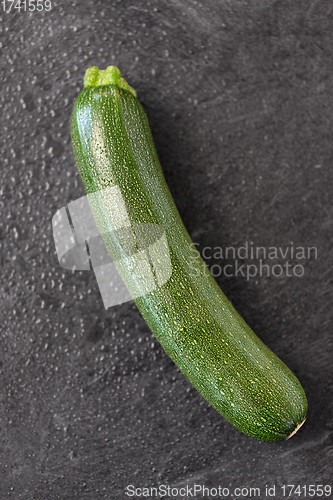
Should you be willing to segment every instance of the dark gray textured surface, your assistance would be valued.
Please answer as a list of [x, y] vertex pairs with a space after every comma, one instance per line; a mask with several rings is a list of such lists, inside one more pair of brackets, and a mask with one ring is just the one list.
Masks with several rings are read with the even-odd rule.
[[[148, 486], [163, 484], [174, 486], [204, 484], [208, 487], [258, 487], [264, 499], [265, 485], [276, 486], [276, 498], [282, 498], [281, 484], [326, 484], [333, 482], [332, 347], [332, 227], [333, 5], [331, 1], [207, 1], [203, 4], [192, 0], [150, 1], [136, 0], [103, 2], [54, 2], [51, 12], [1, 13], [1, 210], [0, 227], [1, 249], [0, 322], [1, 340], [0, 469], [1, 499], [123, 499], [125, 485]], [[92, 64], [102, 68], [115, 63], [136, 92], [147, 113], [165, 176], [185, 224], [197, 244], [214, 247], [241, 246], [250, 241], [255, 246], [316, 246], [319, 257], [303, 260], [304, 277], [218, 277], [218, 283], [256, 333], [287, 363], [303, 384], [309, 400], [308, 421], [291, 441], [274, 444], [260, 443], [241, 434], [216, 413], [191, 386], [157, 344], [133, 303], [104, 310], [93, 273], [72, 273], [59, 267], [53, 244], [51, 220], [55, 211], [84, 194], [72, 155], [69, 131], [70, 112], [81, 87], [85, 69]]]

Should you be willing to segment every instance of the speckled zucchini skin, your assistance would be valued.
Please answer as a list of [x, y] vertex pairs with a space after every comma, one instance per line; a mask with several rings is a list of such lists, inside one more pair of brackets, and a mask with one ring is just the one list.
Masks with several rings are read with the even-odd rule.
[[[114, 185], [120, 188], [131, 223], [158, 223], [165, 229], [172, 265], [172, 274], [169, 280], [156, 290], [135, 300], [138, 309], [163, 348], [190, 382], [217, 411], [242, 432], [256, 439], [269, 442], [279, 441], [288, 437], [304, 422], [307, 410], [307, 400], [300, 382], [281, 360], [256, 336], [227, 299], [199, 257], [194, 260], [192, 242], [182, 222], [162, 173], [146, 115], [133, 90], [123, 81], [119, 83], [120, 71], [113, 67], [114, 77], [96, 79], [97, 68], [93, 68], [93, 79], [87, 70], [84, 88], [77, 98], [71, 117], [71, 138], [75, 157], [86, 194]], [[108, 203], [106, 199], [101, 207], [94, 208], [93, 213], [111, 257], [115, 260], [122, 252], [116, 235], [108, 220]]]

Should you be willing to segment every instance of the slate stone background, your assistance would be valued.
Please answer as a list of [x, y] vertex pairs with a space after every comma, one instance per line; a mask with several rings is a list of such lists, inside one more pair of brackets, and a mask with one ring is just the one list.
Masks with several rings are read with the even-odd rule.
[[[210, 488], [221, 486], [229, 488], [231, 499], [236, 487], [261, 488], [260, 499], [265, 498], [265, 486], [276, 487], [275, 498], [283, 498], [281, 485], [333, 484], [332, 347], [332, 229], [333, 3], [327, 0], [301, 1], [187, 0], [53, 1], [50, 12], [1, 12], [1, 131], [0, 242], [1, 246], [0, 323], [1, 338], [0, 471], [1, 499], [72, 500], [124, 499], [126, 486], [146, 487], [168, 485], [177, 488], [200, 484]], [[131, 302], [105, 310], [93, 272], [69, 272], [59, 266], [53, 241], [51, 221], [56, 210], [84, 195], [71, 150], [69, 118], [87, 66], [95, 65], [102, 69], [115, 64], [135, 90], [148, 115], [163, 171], [185, 224], [198, 248], [254, 245], [267, 247], [317, 247], [317, 258], [266, 260], [268, 264], [304, 265], [304, 276], [216, 277], [218, 283], [255, 332], [298, 376], [308, 394], [309, 408], [307, 423], [291, 440], [274, 444], [262, 443], [244, 435], [230, 425], [196, 392], [166, 355]], [[233, 260], [207, 259], [207, 265], [235, 264]], [[303, 493], [288, 498], [311, 498]], [[244, 489], [242, 498], [254, 498]], [[254, 264], [250, 256], [241, 263]]]

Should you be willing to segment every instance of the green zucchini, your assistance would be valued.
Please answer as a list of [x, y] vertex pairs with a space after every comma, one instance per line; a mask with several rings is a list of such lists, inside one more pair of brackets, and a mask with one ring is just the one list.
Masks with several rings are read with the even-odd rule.
[[[93, 66], [86, 71], [83, 89], [76, 100], [71, 119], [71, 135], [74, 154], [85, 191], [88, 195], [116, 186], [122, 198], [130, 225], [153, 224], [164, 229], [168, 246], [172, 271], [170, 278], [163, 284], [135, 299], [135, 303], [153, 333], [167, 353], [185, 376], [212, 406], [239, 430], [251, 437], [268, 442], [279, 441], [293, 435], [305, 421], [307, 409], [307, 399], [301, 384], [289, 369], [254, 333], [237, 312], [221, 290], [199, 256], [193, 262], [193, 243], [182, 222], [163, 175], [157, 155], [146, 115], [133, 90], [121, 76], [118, 68], [110, 66], [104, 72]], [[128, 250], [114, 225], [114, 200], [105, 196], [98, 196], [91, 204], [91, 209], [107, 249], [129, 290], [137, 280], [135, 269], [126, 269]]]

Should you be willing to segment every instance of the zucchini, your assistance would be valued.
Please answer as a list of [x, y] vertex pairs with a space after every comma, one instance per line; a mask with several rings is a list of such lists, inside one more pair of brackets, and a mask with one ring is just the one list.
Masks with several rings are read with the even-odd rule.
[[[138, 271], [129, 265], [127, 244], [115, 226], [113, 213], [116, 208], [112, 197], [99, 195], [113, 187], [120, 193], [132, 228], [141, 224], [157, 225], [165, 231], [172, 269], [171, 277], [153, 290], [134, 299], [136, 305], [153, 333], [167, 353], [185, 376], [212, 406], [239, 430], [256, 439], [269, 442], [278, 441], [292, 436], [305, 421], [307, 406], [306, 395], [299, 381], [284, 363], [260, 340], [237, 312], [221, 290], [199, 256], [193, 261], [193, 244], [184, 226], [163, 176], [146, 115], [133, 90], [121, 76], [118, 68], [111, 66], [102, 72], [95, 67], [87, 68], [84, 80], [84, 88], [78, 96], [71, 116], [71, 136], [74, 155], [86, 194], [100, 193], [91, 199], [91, 209], [107, 249], [127, 287], [131, 289], [139, 281]], [[136, 251], [139, 246], [134, 242]]]

